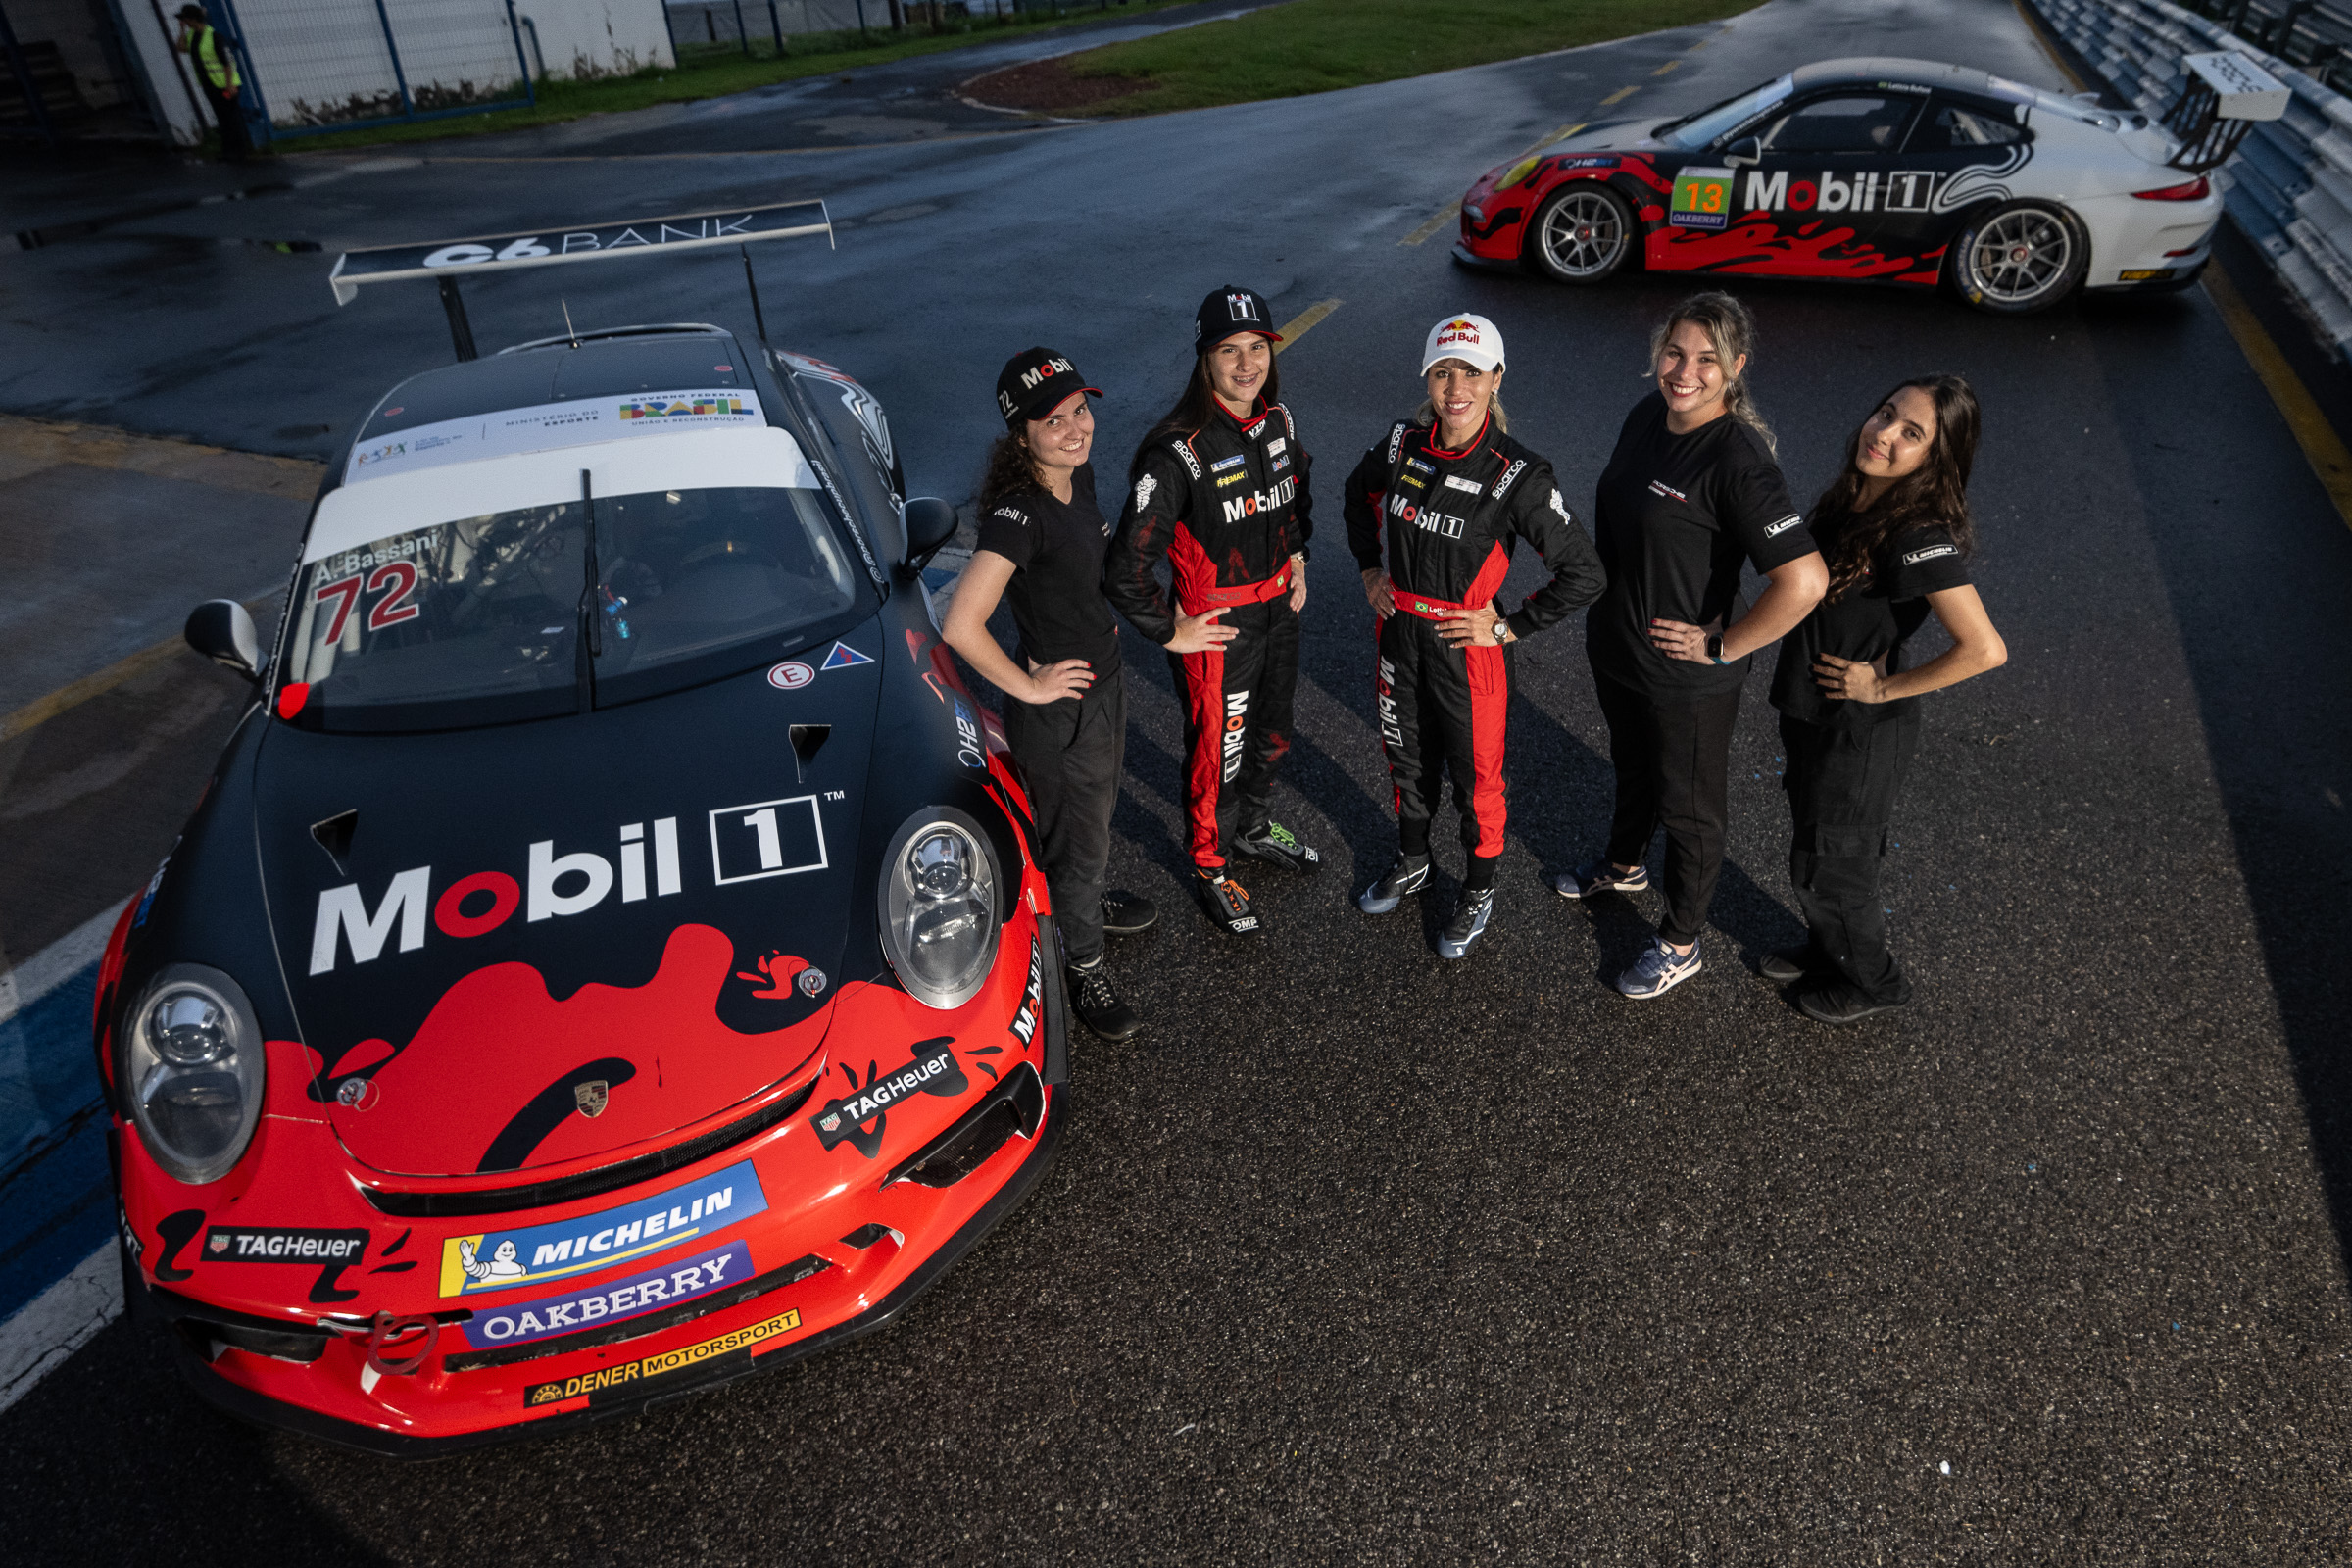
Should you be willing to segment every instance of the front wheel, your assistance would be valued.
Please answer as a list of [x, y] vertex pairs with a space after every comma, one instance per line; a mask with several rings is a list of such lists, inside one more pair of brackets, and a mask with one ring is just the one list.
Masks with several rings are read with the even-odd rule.
[[2022, 315], [2045, 310], [2072, 292], [2086, 272], [2090, 251], [2082, 227], [2070, 212], [2050, 204], [2028, 201], [1999, 206], [1963, 230], [1953, 244], [1949, 272], [1954, 290], [1970, 304], [1988, 313]]
[[1530, 224], [1529, 255], [1543, 272], [1559, 281], [1576, 284], [1595, 284], [1621, 270], [1635, 249], [1635, 222], [1632, 211], [1621, 197], [1598, 181], [1581, 180], [1572, 182], [1544, 202]]

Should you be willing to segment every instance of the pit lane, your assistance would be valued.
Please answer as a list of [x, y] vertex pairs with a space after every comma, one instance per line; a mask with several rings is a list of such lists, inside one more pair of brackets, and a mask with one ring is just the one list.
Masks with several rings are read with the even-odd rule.
[[[1886, 888], [1921, 1001], [1886, 1025], [1831, 1035], [1789, 1011], [1740, 961], [1792, 939], [1771, 717], [1754, 679], [1737, 742], [1732, 855], [1699, 978], [1642, 1008], [1604, 990], [1654, 904], [1574, 909], [1541, 889], [1536, 871], [1588, 853], [1606, 818], [1605, 742], [1573, 626], [1529, 644], [1512, 723], [1513, 831], [1494, 931], [1463, 965], [1427, 951], [1451, 890], [1380, 923], [1346, 906], [1391, 846], [1369, 688], [1368, 623], [1327, 502], [1284, 818], [1336, 862], [1320, 883], [1256, 880], [1274, 935], [1226, 945], [1180, 905], [1176, 710], [1159, 666], [1140, 657], [1114, 870], [1172, 916], [1112, 956], [1154, 1026], [1135, 1048], [1077, 1047], [1069, 1141], [1041, 1192], [886, 1336], [619, 1428], [423, 1468], [392, 1468], [216, 1419], [120, 1324], [0, 1417], [0, 1503], [27, 1553], [84, 1559], [449, 1562], [499, 1550], [570, 1561], [1298, 1560], [2318, 1561], [2342, 1550], [2351, 1342], [2340, 1233], [2352, 1185], [2341, 1036], [2352, 668], [2337, 626], [2352, 540], [2204, 294], [1994, 320], [1933, 297], [1757, 283], [1758, 390], [1799, 495], [1817, 490], [1865, 402], [1902, 373], [1962, 369], [1985, 399], [1979, 577], [2012, 663], [1933, 705]], [[1250, 281], [1286, 313], [1342, 300], [1281, 362], [1328, 495], [1359, 447], [1416, 399], [1411, 353], [1439, 313], [1482, 310], [1510, 336], [1515, 429], [1556, 462], [1580, 514], [1640, 377], [1647, 322], [1688, 285], [1656, 278], [1582, 293], [1453, 270], [1443, 238], [1401, 245], [1487, 165], [1600, 113], [1674, 112], [1826, 53], [1917, 53], [2070, 86], [2009, 6], [1776, 2], [1732, 24], [1351, 93], [1122, 124], [809, 158], [418, 163], [288, 193], [270, 226], [342, 247], [557, 218], [826, 195], [847, 218], [841, 252], [762, 260], [774, 335], [853, 368], [886, 401], [916, 490], [968, 496], [1003, 354], [1051, 341], [1106, 387], [1101, 453], [1113, 471], [1183, 374], [1190, 310], [1206, 286]], [[7, 405], [302, 457], [394, 378], [448, 352], [429, 294], [332, 311], [318, 261], [132, 230], [18, 257], [10, 276], [46, 319], [1, 325]], [[7, 856], [6, 916], [64, 932], [144, 876], [211, 761], [198, 724], [109, 785], [14, 825], [28, 844], [71, 812], [135, 868], [27, 883]], [[158, 738], [207, 670], [172, 665], [141, 707], [101, 703], [9, 742], [7, 796]], [[749, 324], [728, 268], [563, 281], [584, 322], [677, 315]], [[479, 337], [506, 343], [550, 329], [548, 291], [528, 277], [468, 288]], [[226, 237], [254, 208], [200, 211]]]

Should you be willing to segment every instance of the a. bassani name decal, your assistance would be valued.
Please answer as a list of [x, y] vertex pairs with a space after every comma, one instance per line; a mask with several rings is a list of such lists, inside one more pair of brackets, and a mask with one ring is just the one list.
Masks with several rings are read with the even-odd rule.
[[[428, 910], [433, 927], [448, 938], [474, 938], [495, 930], [520, 909], [528, 922], [585, 913], [616, 893], [623, 904], [683, 893], [687, 868], [676, 816], [619, 825], [613, 857], [584, 849], [559, 854], [553, 839], [529, 844], [521, 881], [505, 871], [483, 870], [438, 882], [430, 864], [397, 872], [370, 907], [363, 883], [323, 889], [316, 906], [309, 974], [328, 974], [344, 960], [364, 964], [379, 958], [396, 931], [398, 952], [415, 952], [424, 945]], [[825, 869], [829, 864], [819, 797], [813, 794], [713, 808], [706, 813], [713, 887]]]

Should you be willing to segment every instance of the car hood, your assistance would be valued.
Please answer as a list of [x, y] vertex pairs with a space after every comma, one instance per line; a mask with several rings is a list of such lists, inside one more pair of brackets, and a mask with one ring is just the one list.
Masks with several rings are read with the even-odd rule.
[[571, 717], [426, 735], [324, 734], [274, 721], [256, 758], [254, 830], [272, 933], [296, 1020], [317, 1075], [311, 1089], [351, 1156], [378, 1171], [440, 1176], [519, 1170], [610, 1154], [710, 1119], [788, 1076], [819, 1048], [836, 992], [848, 922], [872, 905], [853, 884], [881, 677], [879, 627], [871, 621], [834, 645], [706, 686]]

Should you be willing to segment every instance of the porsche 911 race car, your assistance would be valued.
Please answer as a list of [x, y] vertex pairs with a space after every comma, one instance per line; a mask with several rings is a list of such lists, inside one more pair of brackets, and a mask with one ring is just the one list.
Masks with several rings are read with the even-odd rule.
[[1690, 117], [1598, 127], [1483, 175], [1463, 199], [1457, 260], [1524, 267], [1568, 283], [1594, 283], [1626, 269], [1946, 285], [1984, 311], [2019, 314], [2046, 309], [2078, 288], [2162, 290], [2187, 287], [2205, 267], [2223, 201], [2208, 172], [2226, 159], [2248, 122], [2283, 114], [2287, 90], [2239, 55], [2190, 57], [2189, 87], [2162, 123], [1954, 66], [1900, 59], [1847, 59], [1812, 64]]
[[901, 502], [901, 470], [880, 407], [845, 372], [702, 324], [566, 335], [411, 377], [370, 410], [313, 507], [276, 644], [265, 660], [241, 607], [218, 600], [190, 616], [189, 641], [258, 686], [174, 851], [122, 916], [102, 964], [95, 1046], [112, 1106], [126, 1289], [134, 1314], [165, 1325], [197, 1388], [235, 1414], [387, 1454], [428, 1454], [636, 1409], [831, 1346], [888, 1321], [1029, 1192], [1060, 1132], [1065, 1023], [1060, 959], [1020, 777], [939, 640], [917, 574], [956, 525], [945, 502]]

